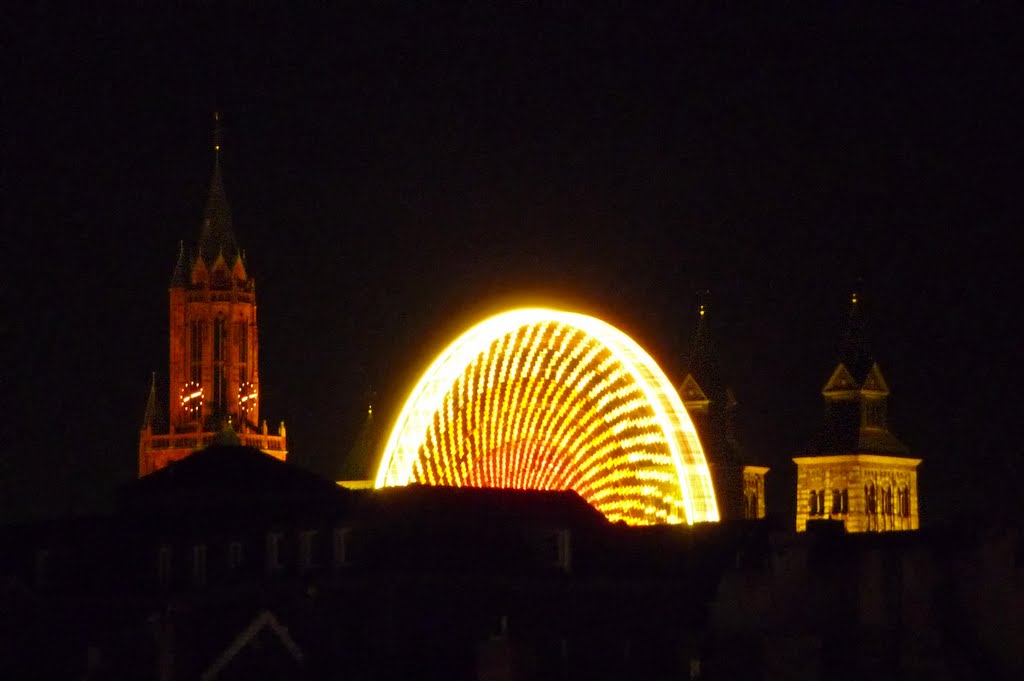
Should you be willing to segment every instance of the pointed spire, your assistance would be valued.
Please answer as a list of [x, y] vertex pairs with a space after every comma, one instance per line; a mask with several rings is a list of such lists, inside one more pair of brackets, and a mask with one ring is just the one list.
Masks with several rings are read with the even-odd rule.
[[187, 259], [185, 253], [184, 242], [179, 240], [179, 251], [177, 261], [172, 275], [171, 284], [171, 288], [178, 288], [186, 286], [189, 280], [188, 272], [192, 269], [186, 263]]
[[742, 450], [734, 435], [733, 420], [737, 403], [720, 370], [710, 330], [710, 307], [708, 303], [710, 291], [698, 291], [697, 321], [684, 374], [684, 379], [679, 388], [679, 393], [696, 428], [702, 445], [709, 460], [717, 464], [735, 464], [743, 460]]
[[215, 111], [214, 116], [213, 145], [215, 155], [219, 160], [219, 154], [222, 142], [223, 133], [223, 129], [221, 121], [221, 116], [219, 111]]
[[199, 256], [211, 264], [222, 253], [230, 265], [238, 255], [238, 248], [233, 230], [231, 213], [224, 188], [220, 161], [222, 142], [222, 130], [220, 114], [216, 111], [213, 137], [214, 157], [214, 169], [210, 184], [207, 200], [203, 215], [203, 220], [199, 242]]
[[142, 430], [155, 429], [158, 425], [159, 416], [156, 393], [156, 385], [155, 372], [152, 372], [150, 388], [144, 412], [142, 423]]
[[706, 391], [715, 387], [705, 383], [717, 383], [719, 378], [709, 329], [708, 314], [709, 307], [708, 300], [710, 294], [709, 290], [698, 291], [698, 311], [697, 322], [684, 369], [684, 376], [689, 375]]
[[379, 456], [378, 447], [381, 435], [379, 425], [374, 416], [373, 409], [376, 393], [370, 388], [367, 398], [367, 409], [366, 414], [352, 447], [347, 454], [338, 471], [339, 480], [368, 480], [374, 477]]
[[852, 290], [850, 296], [850, 308], [846, 327], [840, 347], [839, 361], [844, 365], [856, 381], [862, 382], [874, 364], [873, 356], [870, 349], [867, 328], [866, 317], [863, 311], [863, 298], [857, 287]]

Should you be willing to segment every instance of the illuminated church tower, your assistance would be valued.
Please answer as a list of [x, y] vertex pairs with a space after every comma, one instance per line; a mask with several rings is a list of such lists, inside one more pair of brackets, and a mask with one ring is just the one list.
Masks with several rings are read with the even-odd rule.
[[284, 423], [274, 435], [270, 433], [259, 412], [258, 333], [254, 282], [246, 270], [244, 257], [237, 244], [223, 184], [220, 161], [221, 135], [219, 115], [215, 115], [214, 167], [198, 241], [190, 252], [181, 246], [170, 284], [169, 365], [169, 419], [165, 426], [156, 405], [155, 379], [151, 390], [142, 427], [139, 446], [139, 476], [144, 476], [211, 443], [220, 434], [284, 460], [287, 453]]
[[723, 519], [757, 519], [765, 517], [765, 477], [770, 468], [748, 465], [735, 435], [734, 426], [735, 413], [738, 405], [732, 391], [723, 379], [712, 343], [708, 323], [706, 303], [699, 304], [697, 323], [682, 381], [677, 389], [685, 408], [695, 427], [712, 476], [718, 508]]
[[852, 296], [849, 320], [838, 364], [822, 390], [825, 401], [825, 418], [823, 427], [804, 455], [793, 459], [797, 466], [796, 530], [804, 531], [808, 521], [818, 519], [839, 519], [849, 532], [911, 530], [919, 528], [917, 480], [916, 470], [922, 459], [910, 458], [908, 448], [889, 431], [886, 418], [888, 387], [880, 369], [869, 350], [862, 305], [855, 292]]

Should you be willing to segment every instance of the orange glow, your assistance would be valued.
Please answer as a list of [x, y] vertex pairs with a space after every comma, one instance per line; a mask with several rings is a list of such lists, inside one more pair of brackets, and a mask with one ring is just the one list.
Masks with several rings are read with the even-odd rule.
[[238, 401], [240, 410], [245, 414], [250, 413], [255, 406], [258, 395], [256, 388], [250, 382], [243, 382], [239, 387], [238, 394], [239, 392]]
[[376, 487], [421, 483], [439, 485], [555, 490], [572, 489], [613, 521], [641, 524], [717, 521], [719, 517], [709, 471], [695, 431], [675, 390], [652, 358], [629, 337], [601, 320], [583, 315], [536, 308], [507, 311], [473, 327], [442, 352], [413, 389], [391, 432], [376, 479]]

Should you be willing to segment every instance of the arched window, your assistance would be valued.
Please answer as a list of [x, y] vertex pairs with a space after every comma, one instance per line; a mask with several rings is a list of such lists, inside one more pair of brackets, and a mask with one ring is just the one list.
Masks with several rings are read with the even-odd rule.
[[827, 511], [826, 512], [825, 498], [825, 494], [824, 490], [820, 490], [817, 492], [818, 498], [818, 509], [820, 515], [825, 515]]
[[841, 493], [841, 513], [845, 514], [849, 513], [849, 500], [848, 489], [843, 489]]
[[816, 491], [811, 491], [809, 497], [809, 515], [814, 516], [818, 515], [818, 505], [817, 501], [818, 499]]
[[877, 506], [876, 507], [875, 487], [873, 483], [865, 484], [865, 512], [868, 514], [875, 514]]
[[902, 495], [900, 511], [903, 517], [910, 517], [910, 506], [909, 487], [905, 486], [902, 491]]
[[834, 515], [838, 515], [842, 513], [842, 498], [840, 490], [836, 489], [832, 489], [832, 509], [831, 513]]
[[216, 317], [214, 322], [213, 345], [213, 358], [214, 362], [213, 381], [213, 389], [214, 407], [217, 413], [224, 414], [226, 410], [227, 402], [226, 370], [225, 361], [227, 338], [227, 326], [224, 316]]
[[190, 380], [195, 383], [199, 384], [202, 380], [201, 371], [202, 360], [203, 328], [201, 321], [192, 321], [190, 325], [189, 350], [190, 368]]

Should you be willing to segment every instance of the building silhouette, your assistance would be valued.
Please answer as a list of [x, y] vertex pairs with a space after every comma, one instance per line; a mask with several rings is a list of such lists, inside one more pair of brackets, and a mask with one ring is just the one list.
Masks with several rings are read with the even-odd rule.
[[213, 143], [214, 166], [198, 240], [190, 250], [181, 245], [169, 288], [170, 317], [169, 332], [168, 421], [158, 406], [156, 380], [153, 376], [139, 439], [138, 471], [140, 478], [211, 443], [221, 430], [233, 430], [241, 443], [260, 449], [282, 460], [287, 456], [286, 434], [283, 422], [276, 433], [269, 432], [266, 421], [260, 419], [258, 358], [259, 353], [255, 283], [247, 270], [244, 255], [236, 240], [221, 171], [221, 130], [219, 114], [215, 114], [215, 127]]
[[809, 521], [824, 519], [840, 520], [848, 532], [910, 530], [919, 529], [917, 478], [916, 470], [922, 459], [911, 457], [908, 448], [889, 431], [886, 417], [889, 388], [870, 350], [862, 304], [856, 292], [852, 294], [848, 323], [841, 347], [839, 363], [822, 389], [825, 405], [823, 425], [803, 454], [793, 459], [797, 466], [796, 530], [803, 531]]
[[678, 391], [687, 412], [695, 427], [711, 473], [719, 512], [723, 519], [760, 519], [766, 515], [765, 477], [769, 471], [769, 467], [752, 465], [736, 437], [735, 420], [738, 403], [722, 372], [709, 328], [708, 304], [700, 302], [696, 326]]

